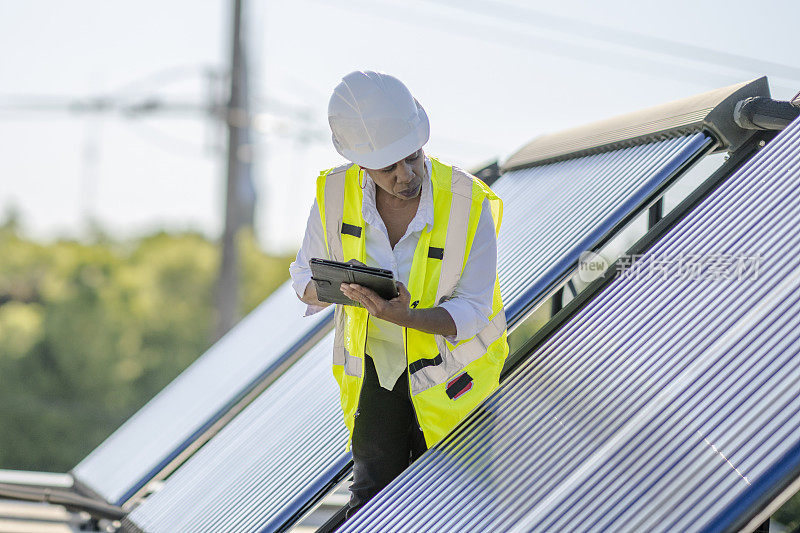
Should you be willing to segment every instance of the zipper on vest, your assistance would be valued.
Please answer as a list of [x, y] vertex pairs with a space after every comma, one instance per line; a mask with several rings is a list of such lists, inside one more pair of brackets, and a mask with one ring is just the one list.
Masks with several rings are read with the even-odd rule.
[[[421, 427], [416, 411], [413, 398], [413, 393], [411, 387], [409, 367], [409, 363], [407, 345], [407, 329], [409, 328], [403, 327], [404, 344], [404, 351], [406, 364], [405, 371], [407, 375], [407, 379], [409, 392], [409, 399], [412, 405], [412, 411], [414, 415], [414, 419], [420, 432], [423, 434], [423, 441], [424, 439], [424, 432]], [[411, 306], [415, 308], [419, 301], [417, 301]], [[427, 448], [427, 442], [426, 445]]]
[[354, 419], [358, 416], [360, 407], [361, 395], [362, 390], [366, 372], [366, 340], [368, 336], [369, 320], [369, 314], [367, 320], [367, 325], [365, 329], [364, 346], [364, 350], [362, 356], [362, 374], [361, 379], [359, 385], [358, 398], [356, 408], [354, 415]]

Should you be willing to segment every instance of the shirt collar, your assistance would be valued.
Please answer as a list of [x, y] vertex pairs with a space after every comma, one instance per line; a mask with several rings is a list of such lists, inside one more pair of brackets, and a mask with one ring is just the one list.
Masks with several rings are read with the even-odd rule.
[[[432, 166], [429, 158], [425, 155], [425, 165], [427, 173], [427, 179], [423, 179], [420, 202], [415, 216], [409, 224], [407, 232], [420, 231], [424, 229], [426, 225], [432, 228], [434, 221], [434, 216], [432, 192]], [[375, 226], [382, 227], [384, 224], [377, 210], [376, 201], [376, 186], [368, 172], [364, 171], [366, 186], [365, 184], [362, 205], [362, 215], [366, 223]]]

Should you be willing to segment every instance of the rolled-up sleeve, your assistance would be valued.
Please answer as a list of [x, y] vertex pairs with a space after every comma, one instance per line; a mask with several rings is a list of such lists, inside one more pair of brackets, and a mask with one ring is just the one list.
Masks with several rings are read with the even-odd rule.
[[444, 337], [452, 344], [472, 337], [488, 324], [492, 306], [497, 265], [497, 245], [495, 227], [490, 208], [489, 201], [485, 200], [483, 205], [472, 246], [462, 274], [450, 299], [440, 304], [452, 317], [457, 329], [456, 337]]
[[[292, 281], [292, 286], [300, 299], [303, 295], [312, 276], [309, 262], [311, 258], [323, 258], [327, 256], [319, 211], [315, 200], [312, 205], [309, 215], [302, 245], [297, 254], [295, 261], [290, 264], [289, 270]], [[324, 306], [308, 305], [305, 314], [307, 316], [314, 314], [324, 309]]]

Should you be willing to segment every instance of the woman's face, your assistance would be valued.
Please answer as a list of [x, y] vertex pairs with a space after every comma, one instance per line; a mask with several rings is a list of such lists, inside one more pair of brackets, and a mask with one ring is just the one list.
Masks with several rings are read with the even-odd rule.
[[382, 169], [365, 169], [376, 185], [395, 198], [406, 200], [414, 199], [420, 194], [423, 181], [426, 177], [424, 150], [420, 149], [402, 160]]

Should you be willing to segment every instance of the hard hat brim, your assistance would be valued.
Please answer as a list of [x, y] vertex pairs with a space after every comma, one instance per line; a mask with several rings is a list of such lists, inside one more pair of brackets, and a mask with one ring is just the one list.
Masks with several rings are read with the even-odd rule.
[[430, 134], [430, 126], [428, 117], [423, 107], [416, 101], [420, 120], [420, 124], [412, 132], [395, 142], [377, 151], [366, 153], [361, 153], [351, 150], [341, 149], [334, 136], [333, 143], [338, 153], [348, 160], [364, 168], [371, 169], [381, 169], [391, 165], [414, 153], [428, 142]]

